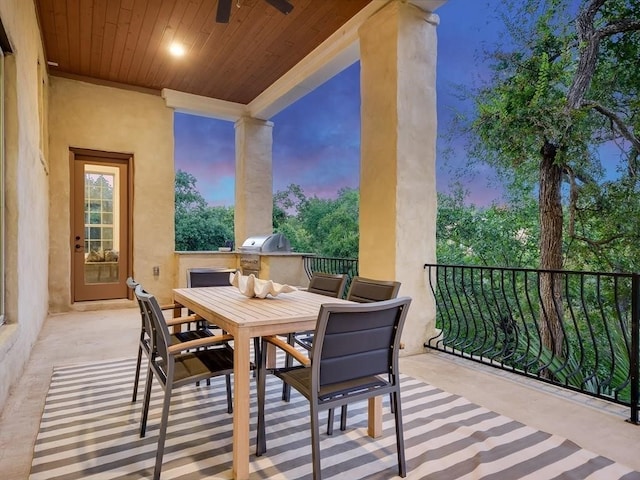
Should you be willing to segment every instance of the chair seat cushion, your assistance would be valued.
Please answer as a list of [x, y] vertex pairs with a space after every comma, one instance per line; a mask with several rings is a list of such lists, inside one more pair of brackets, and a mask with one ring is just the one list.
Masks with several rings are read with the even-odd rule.
[[181, 332], [174, 333], [170, 336], [172, 336], [172, 345], [173, 343], [173, 337], [180, 343], [198, 339], [203, 338], [209, 337], [213, 335], [211, 331], [207, 329], [198, 329], [196, 330], [192, 330]]
[[[388, 381], [379, 376], [368, 376], [349, 381], [321, 386], [319, 394], [319, 400], [320, 402], [334, 399], [343, 395], [352, 396], [360, 392], [374, 389], [390, 385]], [[297, 390], [304, 396], [309, 399], [311, 395], [311, 368], [299, 366], [275, 370], [274, 374]]]
[[213, 376], [225, 375], [233, 373], [233, 349], [227, 345], [222, 347], [195, 351], [182, 354], [175, 357], [174, 386], [199, 380], [209, 378]]

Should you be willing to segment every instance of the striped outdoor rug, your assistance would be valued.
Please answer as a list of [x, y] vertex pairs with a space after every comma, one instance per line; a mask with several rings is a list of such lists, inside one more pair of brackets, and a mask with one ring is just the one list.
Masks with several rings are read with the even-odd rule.
[[[640, 479], [640, 474], [610, 460], [582, 449], [568, 440], [536, 430], [409, 377], [403, 377], [402, 392], [408, 479], [452, 479]], [[107, 362], [55, 368], [47, 398], [35, 447], [30, 479], [149, 479], [153, 469], [160, 404], [160, 389], [155, 390], [146, 438], [140, 440], [138, 433], [141, 403], [130, 402], [135, 360], [115, 360]], [[186, 387], [174, 392], [162, 474], [162, 479], [231, 479], [231, 417], [226, 411], [224, 379], [219, 377], [210, 386]], [[350, 406], [347, 432], [336, 431], [332, 437], [324, 435], [321, 442], [323, 479], [398, 479], [393, 418], [385, 404], [384, 437], [374, 440], [366, 436], [367, 407], [364, 403]], [[308, 403], [293, 390], [290, 404], [280, 401], [281, 383], [270, 375], [268, 381], [267, 435], [268, 452], [259, 459], [252, 455], [251, 476], [256, 479], [306, 479], [311, 477], [311, 462]], [[252, 395], [252, 416], [257, 407]], [[250, 434], [255, 438], [255, 421]]]

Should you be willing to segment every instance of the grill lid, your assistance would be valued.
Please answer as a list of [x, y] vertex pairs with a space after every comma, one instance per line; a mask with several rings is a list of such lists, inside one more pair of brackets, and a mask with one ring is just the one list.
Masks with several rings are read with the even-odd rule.
[[291, 252], [291, 247], [290, 242], [281, 232], [264, 236], [255, 236], [247, 238], [240, 248], [240, 252], [253, 252], [255, 253], [260, 252], [264, 253], [279, 252]]

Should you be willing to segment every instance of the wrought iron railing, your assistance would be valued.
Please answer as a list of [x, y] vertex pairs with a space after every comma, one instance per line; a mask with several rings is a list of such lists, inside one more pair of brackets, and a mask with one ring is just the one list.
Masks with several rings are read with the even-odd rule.
[[358, 275], [358, 258], [340, 258], [330, 257], [310, 256], [303, 256], [303, 265], [308, 278], [310, 278], [314, 272], [319, 272], [335, 274], [347, 274], [348, 278], [345, 288], [345, 295], [348, 291], [352, 278]]
[[640, 275], [624, 274], [425, 264], [431, 289], [436, 301], [436, 324], [439, 334], [426, 342], [425, 346], [504, 369], [630, 407], [630, 422], [638, 424], [639, 398], [639, 315]]

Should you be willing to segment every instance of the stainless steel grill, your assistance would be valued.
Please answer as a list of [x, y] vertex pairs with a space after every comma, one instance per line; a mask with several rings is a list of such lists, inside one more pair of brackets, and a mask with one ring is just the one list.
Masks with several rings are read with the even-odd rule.
[[272, 235], [248, 237], [239, 249], [240, 255], [239, 261], [241, 270], [244, 275], [254, 274], [258, 278], [260, 269], [260, 254], [271, 253], [284, 253], [291, 252], [291, 248], [290, 241], [282, 234], [276, 233]]
[[240, 253], [263, 253], [286, 252], [291, 252], [291, 246], [289, 241], [281, 232], [269, 235], [263, 236], [256, 236], [247, 238], [240, 248]]

